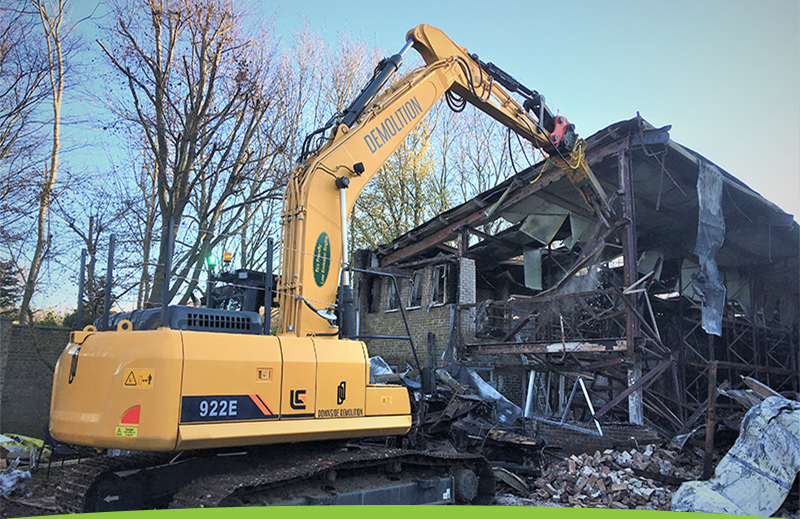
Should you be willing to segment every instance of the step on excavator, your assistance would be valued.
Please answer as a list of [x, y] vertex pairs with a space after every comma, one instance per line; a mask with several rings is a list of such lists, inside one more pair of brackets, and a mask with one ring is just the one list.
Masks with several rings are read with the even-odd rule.
[[[355, 333], [346, 221], [360, 192], [410, 132], [442, 97], [458, 112], [469, 102], [548, 154], [550, 162], [562, 169], [595, 212], [607, 212], [606, 198], [583, 157], [584, 144], [565, 117], [551, 113], [542, 96], [490, 63], [485, 63], [432, 26], [421, 25], [409, 31], [400, 52], [379, 62], [373, 75], [350, 106], [307, 137], [283, 197], [281, 261], [274, 292], [271, 277], [244, 270], [237, 275], [246, 302], [236, 311], [212, 303], [211, 292], [201, 308], [173, 305], [106, 316], [72, 335], [55, 368], [49, 428], [54, 439], [73, 445], [128, 452], [128, 456], [99, 456], [80, 463], [63, 476], [60, 501], [67, 512], [92, 512], [154, 508], [286, 504], [397, 504], [486, 503], [493, 491], [492, 469], [480, 455], [400, 449], [415, 424], [408, 388], [400, 385], [370, 383], [369, 353]], [[425, 65], [390, 83], [411, 46], [422, 55]], [[273, 304], [280, 309], [279, 326], [273, 335], [257, 310], [260, 303], [267, 317]], [[379, 449], [354, 445], [353, 439], [386, 438]], [[521, 106], [511, 94], [524, 98]]]

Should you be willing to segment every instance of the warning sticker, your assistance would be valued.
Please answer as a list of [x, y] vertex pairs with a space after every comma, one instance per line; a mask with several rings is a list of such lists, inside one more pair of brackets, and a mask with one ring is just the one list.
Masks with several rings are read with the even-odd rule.
[[117, 426], [115, 432], [115, 436], [120, 437], [133, 438], [138, 437], [138, 427], [133, 427]]
[[129, 388], [152, 388], [154, 369], [125, 369], [124, 387]]
[[382, 396], [381, 399], [381, 404], [384, 405], [392, 405], [392, 396]]

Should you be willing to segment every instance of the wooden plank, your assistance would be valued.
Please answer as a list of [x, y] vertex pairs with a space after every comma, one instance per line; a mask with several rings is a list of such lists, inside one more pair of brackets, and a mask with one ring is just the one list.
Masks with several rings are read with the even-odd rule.
[[624, 339], [591, 342], [587, 341], [583, 342], [529, 343], [472, 344], [467, 346], [471, 354], [478, 355], [494, 355], [536, 353], [542, 354], [549, 353], [562, 353], [565, 349], [567, 353], [617, 352], [626, 350], [626, 343]]

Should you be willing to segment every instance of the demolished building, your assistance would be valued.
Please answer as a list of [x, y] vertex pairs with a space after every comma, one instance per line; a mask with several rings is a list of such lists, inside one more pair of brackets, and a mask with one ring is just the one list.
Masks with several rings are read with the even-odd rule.
[[[586, 139], [586, 157], [609, 200], [613, 215], [607, 219], [591, 209], [561, 170], [543, 161], [373, 251], [362, 251], [355, 256], [356, 267], [374, 272], [356, 276], [358, 334], [368, 343], [370, 352], [401, 368], [416, 355], [423, 365], [461, 364], [484, 374], [502, 394], [524, 409], [525, 415], [546, 424], [585, 423], [588, 430], [610, 421], [644, 425], [666, 437], [688, 432], [705, 413], [710, 428], [716, 420], [736, 420], [739, 409], [734, 403], [716, 403], [719, 385], [739, 387], [743, 376], [755, 377], [780, 392], [799, 391], [798, 324], [800, 228], [791, 216], [701, 155], [669, 139], [669, 127], [655, 128], [638, 117], [611, 125]], [[410, 334], [417, 351], [400, 338]], [[376, 273], [394, 273], [394, 280]]]

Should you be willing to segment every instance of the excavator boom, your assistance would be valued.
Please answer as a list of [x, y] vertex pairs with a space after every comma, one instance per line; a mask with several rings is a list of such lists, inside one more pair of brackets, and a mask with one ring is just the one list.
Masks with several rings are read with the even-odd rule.
[[[543, 96], [524, 87], [494, 65], [482, 63], [438, 29], [427, 25], [421, 25], [408, 32], [406, 44], [401, 52], [381, 62], [374, 77], [338, 121], [334, 119], [325, 127], [331, 135], [318, 150], [304, 146], [303, 162], [294, 171], [284, 196], [283, 225], [284, 252], [278, 293], [281, 316], [278, 334], [304, 335], [337, 335], [339, 323], [334, 318], [342, 276], [341, 271], [348, 263], [346, 245], [347, 219], [361, 191], [402, 142], [441, 98], [454, 95], [457, 102], [469, 102], [550, 155], [555, 165], [563, 170], [594, 210], [606, 211], [605, 195], [582, 156], [583, 142], [576, 139], [573, 126], [562, 116], [553, 116], [545, 106]], [[388, 90], [378, 93], [401, 63], [409, 44], [423, 57], [427, 66], [404, 77]], [[511, 87], [524, 96], [530, 111], [516, 101], [506, 89]]]

